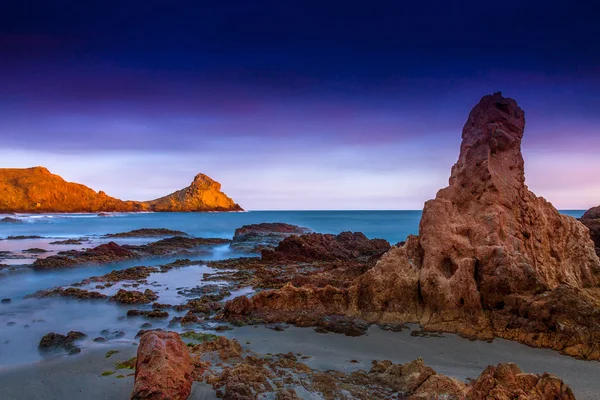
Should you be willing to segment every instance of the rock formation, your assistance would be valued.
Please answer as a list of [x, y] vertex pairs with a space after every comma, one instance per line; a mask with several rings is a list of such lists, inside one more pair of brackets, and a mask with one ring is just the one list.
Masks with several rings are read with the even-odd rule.
[[143, 399], [162, 400], [186, 400], [190, 394], [193, 378], [194, 365], [186, 346], [177, 333], [160, 331], [150, 331], [142, 336], [138, 347], [134, 389], [131, 395], [131, 399], [139, 400]]
[[36, 259], [32, 265], [35, 270], [51, 269], [69, 267], [84, 264], [94, 264], [120, 261], [137, 258], [137, 254], [113, 242], [106, 243], [93, 248], [87, 249], [82, 251], [72, 250], [60, 252], [56, 255], [43, 258]]
[[215, 181], [203, 174], [197, 174], [190, 186], [158, 199], [150, 201], [144, 203], [150, 210], [158, 212], [188, 212], [192, 211], [196, 212], [201, 211], [243, 211], [243, 209], [230, 198], [221, 191], [221, 184]]
[[[529, 344], [545, 346], [558, 338], [563, 345], [551, 345], [561, 350], [575, 345], [580, 356], [598, 358], [600, 349], [579, 349], [588, 338], [571, 341], [566, 340], [575, 333], [564, 326], [585, 325], [587, 319], [600, 320], [596, 314], [584, 314], [586, 309], [592, 310], [599, 299], [597, 290], [600, 283], [600, 263], [586, 228], [575, 219], [561, 214], [547, 201], [534, 195], [525, 185], [524, 168], [521, 146], [525, 122], [524, 114], [514, 100], [505, 98], [498, 93], [484, 97], [472, 111], [463, 129], [461, 150], [458, 162], [453, 166], [449, 186], [439, 191], [435, 199], [425, 204], [418, 237], [411, 237], [403, 247], [393, 249], [371, 270], [359, 279], [355, 288], [353, 311], [368, 318], [393, 319], [401, 318], [419, 322], [430, 329], [456, 332], [481, 338], [495, 335], [523, 341]], [[589, 305], [577, 311], [566, 301], [566, 297]], [[569, 315], [568, 310], [580, 315]], [[587, 332], [596, 336], [600, 332]]]
[[588, 210], [582, 217], [581, 222], [587, 226], [590, 231], [590, 235], [595, 244], [596, 248], [596, 252], [600, 257], [600, 206]]
[[[524, 114], [515, 101], [498, 93], [484, 97], [471, 112], [463, 130], [459, 160], [453, 167], [448, 187], [439, 191], [435, 199], [425, 203], [418, 236], [410, 236], [404, 244], [391, 248], [374, 266], [356, 280], [346, 294], [343, 289], [331, 300], [324, 296], [321, 288], [295, 291], [288, 287], [277, 293], [263, 293], [241, 309], [265, 311], [304, 307], [309, 299], [313, 309], [332, 309], [332, 313], [343, 314], [373, 322], [417, 322], [426, 329], [453, 332], [472, 338], [490, 339], [496, 336], [519, 341], [535, 347], [549, 347], [579, 358], [600, 359], [600, 263], [587, 228], [574, 218], [560, 214], [550, 203], [530, 192], [525, 184], [523, 159], [520, 146], [525, 124]], [[349, 306], [344, 312], [345, 300]]]
[[306, 234], [313, 232], [309, 229], [304, 227], [282, 223], [262, 223], [258, 224], [245, 225], [240, 228], [236, 229], [233, 239], [230, 246], [233, 250], [250, 253], [256, 253], [268, 249], [272, 250], [283, 240], [289, 236]]
[[195, 359], [197, 381], [208, 383], [212, 386], [217, 397], [227, 399], [296, 399], [303, 398], [372, 400], [395, 399], [421, 400], [442, 399], [466, 400], [503, 399], [554, 400], [575, 400], [573, 392], [561, 379], [549, 374], [540, 375], [524, 373], [514, 364], [502, 364], [487, 367], [478, 378], [467, 383], [438, 373], [426, 365], [421, 358], [402, 364], [395, 364], [388, 360], [372, 361], [370, 370], [358, 370], [350, 372], [313, 370], [301, 361], [307, 357], [298, 358], [294, 353], [261, 355], [243, 349], [236, 340], [218, 337], [196, 345], [190, 344], [190, 351]]
[[262, 259], [269, 261], [320, 261], [351, 260], [359, 258], [363, 258], [378, 257], [385, 253], [390, 247], [390, 243], [383, 239], [369, 239], [361, 232], [343, 232], [338, 235], [313, 233], [299, 236], [291, 236], [286, 238], [273, 250], [262, 250]]
[[45, 167], [34, 167], [25, 169], [0, 169], [0, 213], [23, 212], [29, 213], [48, 212], [102, 212], [171, 211], [241, 211], [241, 207], [219, 190], [221, 185], [203, 174], [198, 174], [190, 186], [163, 198], [145, 202], [133, 201], [123, 201], [107, 195], [103, 191], [97, 192], [81, 184], [67, 182], [57, 175], [52, 174]]

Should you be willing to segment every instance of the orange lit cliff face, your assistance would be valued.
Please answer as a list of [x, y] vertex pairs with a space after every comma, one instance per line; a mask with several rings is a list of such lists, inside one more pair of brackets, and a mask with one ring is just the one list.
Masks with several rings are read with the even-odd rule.
[[165, 197], [156, 200], [144, 202], [134, 201], [125, 201], [106, 195], [103, 191], [97, 192], [81, 184], [67, 182], [59, 176], [51, 173], [44, 166], [24, 169], [0, 169], [0, 212], [25, 212], [29, 213], [44, 212], [102, 212], [173, 211], [241, 211], [241, 207], [221, 191], [219, 183], [202, 174], [198, 174], [190, 186]]

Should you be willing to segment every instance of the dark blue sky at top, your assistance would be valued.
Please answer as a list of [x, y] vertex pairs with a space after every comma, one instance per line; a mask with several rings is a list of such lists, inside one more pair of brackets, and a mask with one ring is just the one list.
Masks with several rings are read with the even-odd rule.
[[[378, 182], [381, 176], [403, 182], [373, 196], [345, 202], [352, 185], [334, 188], [341, 208], [416, 207], [446, 180], [451, 162], [455, 161], [461, 128], [469, 110], [483, 94], [499, 90], [516, 99], [527, 112], [528, 130], [524, 145], [535, 163], [529, 176], [530, 184], [545, 191], [563, 206], [588, 205], [600, 197], [600, 183], [591, 181], [583, 171], [598, 166], [589, 149], [600, 133], [600, 6], [592, 2], [552, 1], [493, 2], [479, 1], [358, 2], [234, 1], [18, 1], [0, 3], [0, 122], [5, 167], [40, 161], [55, 171], [122, 197], [150, 196], [186, 182], [194, 172], [203, 171], [223, 182], [225, 189], [250, 208], [316, 208], [318, 195], [348, 174], [360, 182]], [[138, 172], [138, 179], [158, 155], [170, 160], [163, 179], [147, 191], [110, 183], [117, 171], [89, 163], [95, 157]], [[278, 187], [280, 192], [263, 195], [246, 184], [248, 177], [240, 173], [251, 166], [253, 176]], [[570, 174], [547, 176], [546, 162], [565, 160], [558, 170], [570, 169]], [[75, 173], [68, 163], [84, 163]], [[567, 175], [582, 176], [578, 185]], [[228, 167], [214, 166], [223, 159]], [[277, 198], [277, 205], [264, 199]]]
[[[176, 70], [209, 75], [229, 70], [246, 72], [245, 80], [260, 82], [262, 77], [288, 79], [295, 74], [330, 80], [348, 80], [358, 83], [368, 83], [393, 76], [468, 76], [490, 68], [511, 68], [555, 74], [596, 73], [600, 62], [598, 8], [595, 2], [549, 1], [496, 2], [482, 1], [418, 1], [412, 2], [390, 1], [359, 2], [347, 1], [312, 2], [302, 1], [233, 1], [213, 2], [191, 1], [32, 1], [4, 2], [0, 9], [3, 58], [8, 61], [38, 56], [57, 63], [105, 61], [132, 68]], [[18, 37], [12, 44], [10, 34]]]

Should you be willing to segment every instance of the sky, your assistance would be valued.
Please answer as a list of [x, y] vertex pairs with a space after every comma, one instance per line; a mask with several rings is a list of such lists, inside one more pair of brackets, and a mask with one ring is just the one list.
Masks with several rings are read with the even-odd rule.
[[458, 157], [461, 130], [470, 110], [483, 95], [498, 91], [515, 99], [525, 111], [527, 124], [523, 143], [528, 187], [561, 209], [584, 209], [600, 204], [600, 155], [600, 24], [596, 21], [600, 6], [569, 1], [524, 1], [509, 3], [470, 1], [255, 1], [25, 1], [0, 3], [0, 167], [44, 166], [65, 178], [124, 199], [151, 200], [189, 185], [195, 174], [202, 172], [222, 183], [223, 191], [246, 209], [418, 209], [448, 182], [451, 167]]

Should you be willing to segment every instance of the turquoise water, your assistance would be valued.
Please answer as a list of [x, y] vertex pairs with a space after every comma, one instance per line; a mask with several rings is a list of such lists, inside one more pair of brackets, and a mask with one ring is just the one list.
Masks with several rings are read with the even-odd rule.
[[372, 238], [383, 238], [393, 243], [404, 240], [408, 234], [417, 234], [421, 211], [255, 211], [235, 213], [132, 213], [113, 214], [109, 217], [99, 217], [94, 214], [54, 214], [19, 216], [26, 224], [0, 224], [0, 239], [12, 235], [35, 235], [57, 237], [75, 237], [120, 232], [141, 228], [166, 228], [180, 230], [199, 237], [216, 237], [231, 238], [235, 230], [243, 225], [264, 222], [283, 222], [307, 227], [317, 232], [328, 233], [338, 233], [344, 231], [359, 231]]
[[[370, 238], [383, 238], [394, 244], [405, 239], [408, 234], [417, 234], [421, 211], [258, 211], [235, 213], [165, 213], [113, 214], [109, 217], [99, 217], [94, 214], [65, 214], [23, 215], [17, 216], [23, 219], [24, 224], [0, 224], [0, 239], [12, 235], [34, 235], [54, 237], [76, 237], [128, 231], [133, 229], [154, 227], [181, 230], [198, 237], [216, 237], [231, 238], [235, 229], [246, 224], [265, 222], [283, 222], [307, 227], [317, 232], [326, 233], [338, 233], [344, 231], [362, 232]], [[584, 210], [570, 210], [561, 212], [577, 218], [584, 214]]]

